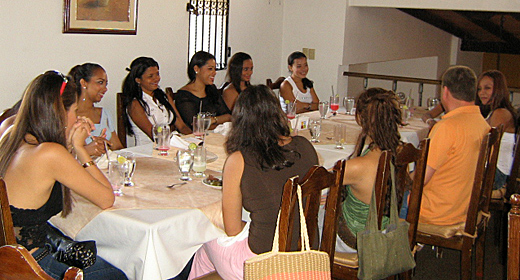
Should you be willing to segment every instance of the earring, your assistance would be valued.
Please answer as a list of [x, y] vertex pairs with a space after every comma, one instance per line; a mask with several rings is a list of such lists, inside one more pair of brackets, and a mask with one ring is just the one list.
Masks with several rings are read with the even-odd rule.
[[85, 87], [83, 87], [83, 89], [88, 89]]
[[198, 74], [197, 70], [195, 73]]

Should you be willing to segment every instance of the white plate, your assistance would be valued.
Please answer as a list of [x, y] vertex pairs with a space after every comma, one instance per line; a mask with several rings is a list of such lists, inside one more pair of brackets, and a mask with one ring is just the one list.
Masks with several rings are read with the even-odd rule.
[[[206, 181], [209, 179], [207, 178], [206, 178], [202, 180], [202, 183], [207, 186], [211, 188], [217, 189], [220, 190], [222, 189], [222, 186], [218, 186], [212, 185]], [[220, 181], [222, 180], [220, 176], [214, 176], [214, 177], [219, 179]]]

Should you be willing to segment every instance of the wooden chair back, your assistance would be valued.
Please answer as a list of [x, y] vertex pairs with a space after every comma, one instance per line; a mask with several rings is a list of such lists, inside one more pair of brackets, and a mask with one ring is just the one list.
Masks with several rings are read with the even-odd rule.
[[513, 194], [510, 199], [511, 205], [511, 209], [509, 213], [508, 240], [508, 247], [507, 270], [507, 280], [520, 280], [520, 194]]
[[497, 128], [491, 128], [490, 132], [485, 137], [481, 145], [474, 182], [473, 188], [470, 200], [465, 228], [465, 232], [471, 235], [475, 234], [479, 212], [487, 214], [489, 213], [489, 207], [496, 169], [496, 165], [498, 158], [499, 148], [503, 130], [503, 124]]
[[411, 143], [405, 143], [397, 148], [396, 165], [398, 188], [403, 194], [406, 186], [406, 179], [409, 175], [409, 164], [414, 163], [415, 164], [413, 181], [409, 198], [407, 220], [410, 225], [408, 232], [411, 250], [415, 246], [414, 241], [416, 236], [422, 197], [426, 167], [430, 141], [430, 138], [425, 138], [419, 143], [419, 148], [415, 148]]
[[166, 95], [170, 96], [173, 99], [175, 95], [175, 93], [171, 87], [166, 87], [165, 90]]
[[1, 229], [0, 236], [0, 246], [8, 245], [12, 245], [16, 244], [16, 241], [14, 233], [12, 218], [8, 201], [6, 187], [4, 180], [0, 178], [0, 203], [1, 205], [0, 209], [1, 213], [0, 228]]
[[271, 78], [266, 79], [266, 84], [269, 88], [273, 90], [276, 89], [280, 89], [281, 84], [284, 80], [286, 78], [282, 77], [279, 77], [274, 83]]
[[127, 146], [127, 137], [126, 128], [124, 120], [124, 113], [123, 102], [123, 94], [119, 91], [116, 96], [116, 102], [117, 124], [117, 134], [122, 145], [126, 148]]
[[510, 198], [512, 194], [520, 194], [520, 188], [518, 184], [518, 180], [520, 165], [520, 150], [519, 146], [520, 138], [520, 134], [517, 134], [516, 137], [515, 146], [514, 157], [512, 165], [511, 172], [506, 184], [506, 189], [505, 198], [508, 199]]
[[280, 251], [290, 251], [292, 232], [300, 229], [293, 229], [294, 223], [293, 223], [296, 206], [297, 198], [296, 192], [298, 184], [301, 186], [305, 219], [309, 235], [310, 245], [316, 242], [315, 238], [318, 231], [318, 214], [322, 194], [322, 190], [329, 188], [329, 192], [327, 198], [325, 206], [325, 216], [321, 241], [320, 250], [328, 253], [330, 258], [331, 264], [333, 263], [335, 248], [335, 238], [337, 227], [337, 220], [339, 211], [343, 179], [346, 160], [339, 160], [331, 171], [327, 171], [324, 167], [319, 166], [315, 166], [311, 168], [302, 180], [298, 180], [298, 176], [289, 179], [284, 186], [281, 207], [279, 233], [279, 245]]
[[[17, 245], [7, 245], [0, 247], [0, 279], [5, 280], [17, 280], [21, 279], [28, 280], [53, 280], [53, 278], [46, 273], [39, 265], [30, 253], [23, 246], [15, 244]], [[83, 272], [81, 269], [74, 267], [70, 267], [65, 273], [63, 280], [83, 280]]]

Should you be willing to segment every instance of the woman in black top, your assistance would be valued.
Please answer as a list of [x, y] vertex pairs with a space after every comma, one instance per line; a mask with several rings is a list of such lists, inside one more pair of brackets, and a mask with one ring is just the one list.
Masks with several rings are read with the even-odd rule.
[[231, 112], [226, 105], [214, 84], [214, 78], [216, 74], [216, 63], [213, 55], [203, 51], [196, 52], [190, 61], [187, 72], [190, 82], [180, 89], [175, 96], [175, 102], [180, 115], [186, 125], [192, 128], [193, 115], [195, 116], [200, 112], [208, 112], [214, 114], [210, 128], [213, 129], [218, 125], [231, 120]]

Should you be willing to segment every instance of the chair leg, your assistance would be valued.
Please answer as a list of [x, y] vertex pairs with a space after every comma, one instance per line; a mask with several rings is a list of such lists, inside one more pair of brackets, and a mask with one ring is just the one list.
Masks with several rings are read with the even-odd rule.
[[478, 238], [476, 242], [475, 250], [476, 256], [475, 260], [476, 262], [476, 272], [475, 272], [477, 280], [481, 280], [483, 279], [484, 269], [484, 257], [485, 237], [485, 231], [483, 231], [481, 235]]
[[471, 280], [472, 258], [472, 242], [470, 241], [464, 241], [464, 245], [462, 246], [461, 255], [461, 269], [460, 273], [461, 277], [461, 280]]

